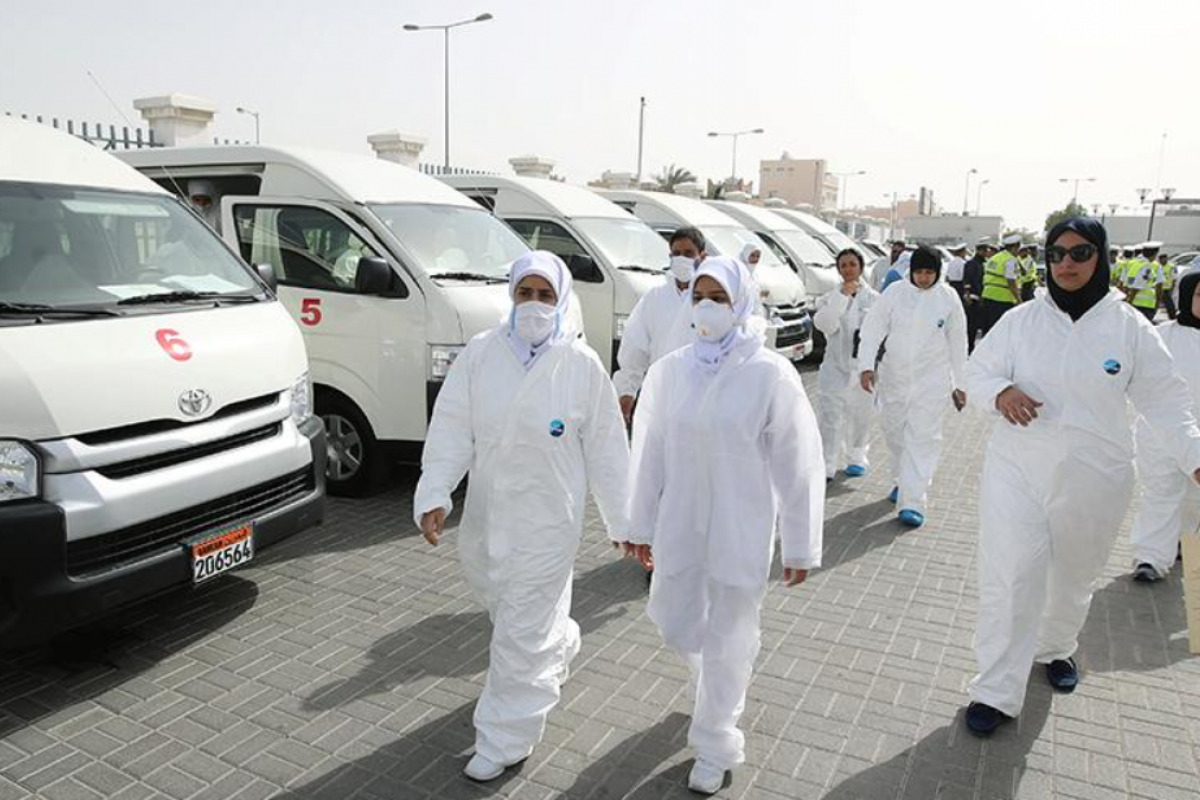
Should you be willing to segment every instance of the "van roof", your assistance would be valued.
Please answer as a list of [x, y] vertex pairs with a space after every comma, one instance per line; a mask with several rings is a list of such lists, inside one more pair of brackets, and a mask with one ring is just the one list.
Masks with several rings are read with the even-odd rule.
[[10, 118], [0, 118], [0, 180], [76, 186], [146, 193], [167, 194], [154, 183], [100, 148], [72, 135], [43, 124]]
[[728, 213], [736, 219], [740, 216], [750, 220], [761, 230], [770, 231], [800, 231], [801, 229], [796, 223], [768, 209], [744, 203], [729, 201], [711, 201], [712, 205]]
[[604, 197], [614, 201], [628, 201], [655, 204], [679, 218], [686, 221], [686, 224], [702, 228], [706, 226], [742, 226], [728, 215], [714, 207], [698, 200], [669, 193], [639, 190], [603, 190], [599, 193]]
[[823, 234], [827, 234], [833, 232], [838, 232], [838, 229], [824, 220], [812, 214], [794, 209], [789, 208], [785, 209], [778, 209], [783, 213], [799, 220], [807, 225], [813, 230]]
[[198, 147], [160, 148], [123, 153], [121, 158], [136, 168], [168, 167], [229, 166], [260, 164], [277, 164], [289, 166], [308, 174], [327, 185], [331, 191], [353, 201], [366, 203], [417, 202], [476, 208], [473, 202], [445, 184], [416, 170], [378, 158], [357, 154], [309, 148], [218, 145]]
[[483, 175], [445, 176], [442, 181], [457, 189], [511, 189], [520, 191], [543, 204], [549, 212], [565, 218], [611, 218], [627, 220], [631, 217], [624, 209], [589, 189], [547, 179]]

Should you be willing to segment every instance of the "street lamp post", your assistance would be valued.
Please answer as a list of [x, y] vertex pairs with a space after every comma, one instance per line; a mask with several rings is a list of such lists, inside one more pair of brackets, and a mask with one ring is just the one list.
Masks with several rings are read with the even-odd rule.
[[1058, 182], [1065, 183], [1073, 182], [1074, 186], [1071, 204], [1078, 204], [1079, 186], [1081, 182], [1094, 182], [1098, 179], [1094, 177], [1075, 177], [1071, 178], [1060, 178]]
[[250, 115], [254, 118], [255, 128], [255, 143], [256, 145], [261, 143], [260, 130], [260, 113], [240, 106], [236, 108], [236, 112], [240, 114]]
[[992, 179], [984, 179], [977, 185], [977, 199], [975, 215], [979, 216], [981, 212], [981, 199], [984, 186], [990, 183]]
[[450, 164], [450, 31], [455, 28], [475, 23], [485, 22], [494, 18], [491, 13], [484, 13], [474, 18], [441, 25], [425, 25], [405, 24], [402, 29], [411, 32], [430, 30], [439, 30], [444, 32], [444, 111], [445, 115], [444, 126], [444, 167], [448, 172]]
[[850, 177], [861, 176], [867, 174], [865, 170], [831, 173], [834, 177], [839, 178], [839, 192], [840, 194], [839, 205], [842, 209], [847, 207], [846, 199], [848, 196], [848, 185]]
[[726, 136], [732, 138], [732, 166], [731, 179], [736, 182], [737, 164], [737, 144], [739, 136], [755, 134], [762, 134], [766, 131], [760, 128], [730, 132], [709, 132], [707, 137], [719, 137]]
[[969, 193], [971, 177], [972, 175], [977, 173], [977, 168], [970, 168], [966, 174], [966, 184], [964, 194], [963, 215], [964, 217], [969, 215]]

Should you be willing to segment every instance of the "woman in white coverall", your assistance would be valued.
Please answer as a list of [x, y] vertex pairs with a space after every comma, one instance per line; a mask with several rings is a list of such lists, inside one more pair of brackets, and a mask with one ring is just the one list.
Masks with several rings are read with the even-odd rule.
[[667, 645], [682, 654], [691, 669], [696, 695], [688, 742], [698, 755], [689, 779], [690, 788], [710, 795], [721, 788], [727, 770], [744, 761], [744, 736], [737, 726], [759, 646], [759, 610], [766, 589], [776, 529], [781, 540], [785, 582], [790, 586], [800, 584], [821, 559], [824, 489], [820, 434], [798, 373], [788, 361], [763, 346], [763, 338], [749, 322], [754, 302], [748, 269], [734, 258], [716, 257], [702, 263], [692, 284], [694, 343], [661, 359], [650, 369], [642, 393], [634, 435], [631, 493], [631, 544], [644, 565], [656, 568], [647, 610]]
[[[1144, 583], [1155, 583], [1164, 578], [1175, 561], [1181, 533], [1194, 533], [1200, 525], [1200, 489], [1179, 466], [1169, 444], [1162, 442], [1144, 417], [1138, 420], [1136, 428], [1138, 477], [1142, 489], [1140, 506], [1131, 534], [1135, 565], [1134, 580]], [[1174, 360], [1177, 369], [1188, 384], [1195, 409], [1200, 409], [1200, 271], [1187, 274], [1180, 280], [1176, 321], [1160, 325], [1156, 329]]]
[[469, 470], [471, 477], [458, 537], [459, 556], [473, 593], [489, 614], [493, 627], [485, 686], [475, 710], [476, 749], [464, 772], [474, 780], [489, 780], [528, 757], [543, 735], [546, 718], [559, 699], [561, 684], [580, 645], [579, 626], [569, 617], [573, 566], [584, 522], [585, 502], [590, 488], [614, 541], [627, 540], [628, 444], [615, 393], [600, 360], [569, 326], [572, 280], [566, 265], [555, 255], [537, 250], [513, 263], [509, 284], [514, 306], [507, 323], [474, 338], [456, 360], [438, 397], [424, 449], [422, 472], [414, 500], [416, 518], [426, 538], [436, 546], [452, 506], [451, 495]]
[[843, 282], [839, 288], [819, 298], [813, 322], [826, 338], [825, 354], [818, 374], [818, 417], [823, 444], [827, 480], [834, 479], [839, 464], [847, 463], [844, 472], [847, 477], [860, 477], [866, 474], [868, 463], [868, 435], [873, 402], [871, 395], [863, 390], [858, 379], [857, 352], [861, 329], [867, 314], [880, 295], [865, 282], [862, 255], [856, 250], [848, 248], [837, 254], [836, 265]]
[[1003, 316], [975, 350], [968, 367], [969, 396], [979, 408], [1004, 417], [994, 427], [984, 463], [980, 489], [979, 598], [975, 649], [980, 673], [970, 682], [966, 725], [974, 734], [986, 737], [1021, 711], [1033, 662], [1042, 663], [1052, 688], [1069, 693], [1079, 682], [1073, 654], [1091, 602], [1093, 586], [1101, 574], [1129, 504], [1134, 481], [1132, 427], [1126, 413], [1128, 400], [1146, 417], [1178, 466], [1200, 481], [1200, 439], [1187, 388], [1152, 325], [1110, 288], [1106, 230], [1097, 220], [1074, 217], [1052, 228], [1046, 239], [1047, 290]]
[[882, 422], [897, 481], [889, 499], [899, 505], [899, 521], [912, 528], [924, 525], [927, 497], [941, 454], [943, 411], [950, 400], [960, 412], [965, 405], [965, 366], [967, 358], [966, 320], [958, 294], [940, 279], [941, 257], [934, 249], [922, 246], [911, 257], [908, 280], [897, 282], [880, 295], [863, 325], [858, 357], [861, 387], [871, 393], [876, 386], [875, 361], [882, 343], [885, 349], [878, 379]]

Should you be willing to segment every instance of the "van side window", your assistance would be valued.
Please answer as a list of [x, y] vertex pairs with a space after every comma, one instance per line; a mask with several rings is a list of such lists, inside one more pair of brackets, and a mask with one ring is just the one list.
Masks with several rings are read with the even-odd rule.
[[377, 257], [377, 252], [340, 219], [321, 209], [299, 206], [237, 205], [233, 212], [239, 247], [244, 259], [251, 264], [269, 263], [273, 266], [281, 284], [296, 287], [349, 292], [354, 292], [358, 261], [364, 257]]
[[[557, 223], [544, 220], [528, 220], [506, 219], [507, 224], [517, 232], [528, 244], [532, 249], [549, 251], [560, 257], [570, 266], [573, 262], [573, 257], [583, 256], [588, 259], [588, 253], [569, 231]], [[597, 282], [596, 277], [575, 275], [575, 279], [587, 282]]]

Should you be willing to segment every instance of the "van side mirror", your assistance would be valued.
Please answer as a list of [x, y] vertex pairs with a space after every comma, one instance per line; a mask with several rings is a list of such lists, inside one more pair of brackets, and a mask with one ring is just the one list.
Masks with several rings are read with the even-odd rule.
[[273, 266], [269, 263], [258, 263], [253, 268], [258, 277], [265, 283], [272, 293], [278, 292], [278, 279]]
[[590, 255], [578, 253], [571, 255], [566, 259], [566, 263], [573, 277], [577, 281], [588, 283], [603, 283], [603, 273]]
[[378, 257], [361, 257], [357, 263], [355, 279], [355, 291], [360, 294], [377, 296], [387, 294], [393, 287], [391, 266], [385, 259]]

